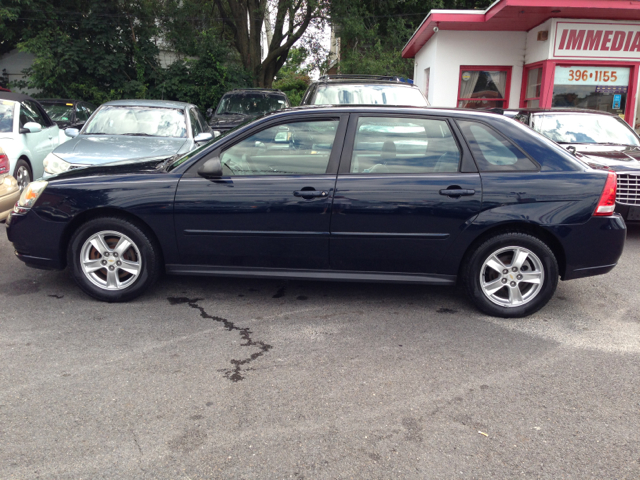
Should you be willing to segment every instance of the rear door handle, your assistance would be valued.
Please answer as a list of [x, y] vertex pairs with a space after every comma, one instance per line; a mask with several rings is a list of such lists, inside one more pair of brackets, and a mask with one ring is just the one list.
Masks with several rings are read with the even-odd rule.
[[302, 191], [295, 191], [294, 190], [293, 195], [297, 197], [304, 197], [302, 198], [311, 197], [325, 197], [329, 196], [327, 191], [305, 190], [300, 190]]
[[475, 190], [473, 189], [443, 189], [438, 192], [442, 195], [453, 197], [466, 196], [470, 196], [475, 194]]

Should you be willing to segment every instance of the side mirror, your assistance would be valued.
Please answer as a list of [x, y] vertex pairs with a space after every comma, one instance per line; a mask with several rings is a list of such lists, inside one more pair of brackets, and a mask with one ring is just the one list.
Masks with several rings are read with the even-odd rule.
[[66, 136], [70, 137], [71, 138], [75, 138], [79, 133], [79, 129], [75, 128], [68, 128], [64, 130]]
[[221, 164], [220, 157], [216, 156], [204, 162], [199, 168], [197, 174], [205, 178], [211, 178], [222, 177], [223, 173]]
[[42, 131], [42, 127], [39, 123], [33, 122], [26, 122], [23, 128], [21, 128], [19, 133], [37, 133]]
[[197, 143], [207, 142], [214, 138], [212, 134], [207, 132], [203, 132], [195, 136], [194, 138], [194, 142]]

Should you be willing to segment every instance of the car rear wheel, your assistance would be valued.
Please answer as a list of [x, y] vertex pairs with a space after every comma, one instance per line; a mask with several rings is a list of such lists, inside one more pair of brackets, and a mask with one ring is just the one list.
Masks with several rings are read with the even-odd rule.
[[161, 266], [160, 250], [143, 230], [128, 220], [115, 217], [93, 219], [84, 224], [76, 231], [71, 240], [68, 253], [68, 260], [73, 278], [83, 291], [96, 299], [109, 302], [118, 302], [127, 301], [137, 297], [146, 291], [158, 278]]
[[522, 233], [506, 233], [491, 238], [479, 246], [471, 255], [463, 270], [464, 280], [469, 297], [480, 310], [490, 315], [508, 318], [523, 317], [534, 313], [546, 305], [556, 290], [558, 279], [558, 266], [555, 256], [548, 246], [538, 238]]
[[21, 192], [26, 187], [32, 180], [31, 170], [28, 163], [23, 159], [19, 159], [16, 164], [13, 175], [17, 182]]

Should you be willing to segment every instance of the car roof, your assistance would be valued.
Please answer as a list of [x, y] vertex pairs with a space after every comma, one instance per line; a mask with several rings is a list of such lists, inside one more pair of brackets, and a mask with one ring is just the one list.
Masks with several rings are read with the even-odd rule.
[[348, 75], [327, 75], [320, 77], [316, 83], [322, 84], [388, 84], [417, 87], [414, 84], [404, 80], [398, 76], [374, 75]]
[[73, 104], [83, 101], [81, 100], [68, 99], [52, 98], [44, 98], [42, 99], [38, 99], [39, 102], [44, 103], [61, 103], [59, 104], [66, 103], [73, 103]]
[[232, 94], [248, 93], [279, 94], [286, 95], [282, 91], [278, 89], [258, 88], [237, 88], [239, 89], [234, 89], [225, 93], [224, 96]]
[[37, 100], [27, 95], [19, 93], [0, 91], [0, 99], [7, 100], [15, 101], [16, 102], [20, 102], [26, 100], [28, 100], [37, 101]]
[[612, 113], [604, 111], [589, 109], [556, 107], [558, 108], [535, 108], [531, 108], [511, 109], [505, 109], [504, 112], [510, 112], [517, 113], [521, 112], [534, 113], [575, 113], [592, 114], [596, 114], [612, 116], [617, 116], [617, 114]]
[[449, 116], [489, 120], [504, 119], [509, 122], [513, 121], [507, 117], [496, 116], [494, 112], [469, 109], [455, 108], [422, 107], [387, 105], [338, 104], [340, 105], [305, 105], [288, 108], [269, 113], [268, 116], [280, 116], [305, 111], [309, 113], [331, 113], [335, 114], [350, 113], [388, 113], [392, 115], [398, 114], [435, 116], [445, 114]]
[[122, 100], [116, 100], [104, 103], [103, 105], [118, 106], [128, 106], [168, 108], [180, 109], [184, 109], [192, 105], [188, 103], [175, 101], [155, 100], [131, 99], [126, 99]]

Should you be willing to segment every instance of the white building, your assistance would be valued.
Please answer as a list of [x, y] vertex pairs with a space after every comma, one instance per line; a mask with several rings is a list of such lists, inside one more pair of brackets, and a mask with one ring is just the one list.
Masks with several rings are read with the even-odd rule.
[[432, 10], [403, 49], [403, 58], [415, 58], [414, 80], [434, 106], [473, 108], [571, 107], [596, 109], [617, 113], [633, 126], [640, 126], [637, 113], [638, 84], [640, 61], [640, 3], [620, 0], [498, 0], [486, 10]]

